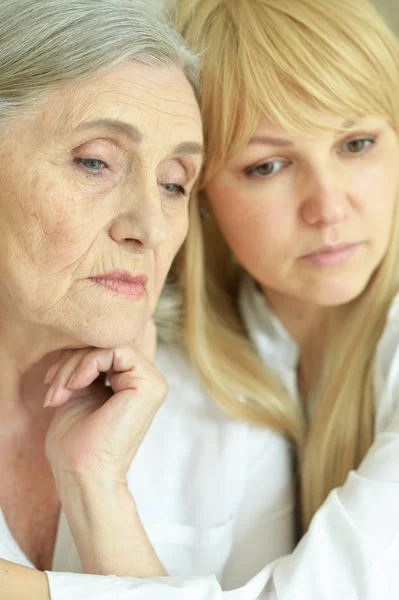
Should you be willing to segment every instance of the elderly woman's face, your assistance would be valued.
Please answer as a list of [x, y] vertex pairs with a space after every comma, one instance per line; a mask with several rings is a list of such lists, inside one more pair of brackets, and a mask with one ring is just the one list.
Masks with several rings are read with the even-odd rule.
[[202, 137], [199, 111], [191, 87], [178, 69], [157, 69], [134, 63], [127, 63], [91, 81], [57, 90], [35, 114], [20, 119], [9, 127], [0, 148], [0, 307], [9, 315], [30, 326], [44, 326], [56, 340], [66, 345], [111, 346], [132, 341], [143, 323], [153, 311], [169, 267], [186, 234], [189, 193], [200, 167]]

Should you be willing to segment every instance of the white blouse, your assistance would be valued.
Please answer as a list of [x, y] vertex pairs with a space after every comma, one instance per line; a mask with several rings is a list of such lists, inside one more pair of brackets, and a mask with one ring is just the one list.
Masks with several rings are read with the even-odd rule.
[[[399, 593], [399, 296], [394, 301], [387, 318], [386, 327], [378, 345], [374, 371], [375, 425], [375, 437], [374, 442], [358, 470], [350, 473], [342, 488], [333, 490], [315, 516], [308, 532], [293, 552], [267, 565], [242, 587], [233, 591], [223, 591], [215, 576], [180, 577], [140, 579], [54, 573], [47, 573], [53, 600], [199, 600], [398, 600]], [[269, 312], [263, 298], [256, 290], [252, 282], [246, 281], [243, 288], [242, 305], [243, 315], [252, 338], [263, 360], [278, 373], [287, 389], [296, 397], [295, 367], [297, 359], [297, 349], [275, 317]], [[241, 553], [236, 551], [236, 566], [245, 561], [249, 545], [243, 545]], [[265, 491], [258, 488], [262, 482], [255, 483], [256, 495], [269, 502]], [[265, 541], [273, 546], [277, 530]]]
[[[165, 376], [169, 386], [168, 396], [158, 412], [128, 472], [128, 485], [135, 499], [141, 519], [153, 546], [168, 573], [175, 576], [215, 576], [224, 590], [242, 586], [266, 564], [291, 551], [294, 546], [294, 490], [292, 478], [292, 453], [286, 440], [275, 432], [238, 422], [226, 415], [204, 391], [185, 354], [178, 346], [161, 345], [157, 352], [156, 366]], [[60, 572], [81, 573], [82, 567], [65, 515], [61, 513], [57, 535], [52, 570]], [[0, 511], [0, 557], [33, 567], [14, 540]], [[72, 592], [74, 600], [85, 600], [92, 594], [86, 591], [79, 593]], [[51, 584], [53, 600], [58, 599], [58, 581], [55, 577]], [[73, 590], [81, 579], [75, 575], [69, 580]]]

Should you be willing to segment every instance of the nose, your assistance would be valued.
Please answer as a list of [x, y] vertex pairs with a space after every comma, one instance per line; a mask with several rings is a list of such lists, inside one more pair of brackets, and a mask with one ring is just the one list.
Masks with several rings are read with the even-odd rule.
[[346, 219], [349, 205], [348, 192], [345, 188], [345, 185], [339, 174], [331, 171], [331, 167], [317, 168], [313, 167], [304, 181], [304, 191], [302, 197], [301, 210], [302, 218], [307, 224], [312, 226], [335, 225]]
[[167, 238], [167, 224], [160, 196], [158, 190], [156, 183], [151, 189], [138, 192], [126, 192], [122, 207], [121, 213], [112, 223], [110, 229], [110, 236], [116, 242], [133, 250], [148, 249], [154, 249], [163, 244]]

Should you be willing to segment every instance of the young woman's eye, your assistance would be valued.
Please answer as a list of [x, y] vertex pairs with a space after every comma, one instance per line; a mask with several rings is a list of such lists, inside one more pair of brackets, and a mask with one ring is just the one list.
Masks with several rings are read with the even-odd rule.
[[358, 138], [360, 139], [355, 139], [347, 142], [343, 144], [341, 148], [344, 152], [352, 154], [360, 154], [366, 151], [371, 145], [375, 144], [376, 139], [370, 138]]
[[97, 174], [101, 171], [107, 168], [107, 164], [103, 161], [99, 159], [88, 158], [88, 159], [79, 158], [75, 158], [75, 163], [81, 166], [88, 172], [93, 174]]
[[278, 172], [284, 165], [284, 162], [276, 160], [277, 161], [270, 161], [250, 168], [246, 170], [247, 175], [254, 175], [261, 178], [266, 178], [271, 176]]
[[188, 196], [186, 190], [182, 185], [173, 183], [168, 183], [164, 184], [161, 184], [162, 186], [169, 196]]

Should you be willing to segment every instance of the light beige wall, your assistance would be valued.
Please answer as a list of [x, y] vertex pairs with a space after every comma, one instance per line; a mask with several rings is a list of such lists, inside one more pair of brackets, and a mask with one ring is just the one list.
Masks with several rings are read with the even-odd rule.
[[399, 0], [373, 0], [374, 3], [381, 12], [386, 18], [392, 29], [399, 35]]

